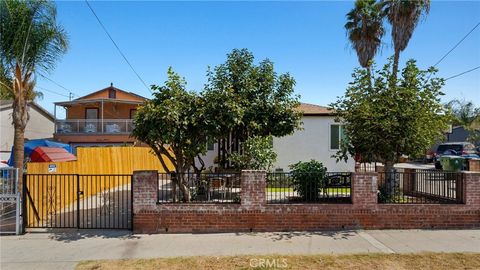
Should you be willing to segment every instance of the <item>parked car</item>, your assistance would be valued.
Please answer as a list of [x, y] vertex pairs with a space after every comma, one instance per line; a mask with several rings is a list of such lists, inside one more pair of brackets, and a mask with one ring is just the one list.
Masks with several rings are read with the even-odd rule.
[[436, 169], [442, 169], [442, 165], [440, 163], [440, 157], [448, 155], [453, 156], [461, 156], [467, 158], [479, 157], [477, 150], [472, 143], [464, 142], [451, 142], [445, 143], [439, 145], [434, 155], [434, 161]]

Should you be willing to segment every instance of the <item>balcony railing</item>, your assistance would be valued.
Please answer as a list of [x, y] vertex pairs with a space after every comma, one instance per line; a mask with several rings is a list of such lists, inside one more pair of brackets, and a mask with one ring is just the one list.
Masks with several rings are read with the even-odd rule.
[[132, 119], [70, 119], [66, 120], [55, 120], [55, 132], [58, 134], [129, 134], [133, 129], [134, 125]]

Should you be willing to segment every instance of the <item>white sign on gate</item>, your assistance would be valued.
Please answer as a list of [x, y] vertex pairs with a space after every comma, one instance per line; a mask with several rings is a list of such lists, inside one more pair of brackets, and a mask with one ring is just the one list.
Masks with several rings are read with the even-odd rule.
[[48, 171], [49, 173], [53, 173], [57, 171], [57, 169], [56, 164], [49, 164], [48, 167]]

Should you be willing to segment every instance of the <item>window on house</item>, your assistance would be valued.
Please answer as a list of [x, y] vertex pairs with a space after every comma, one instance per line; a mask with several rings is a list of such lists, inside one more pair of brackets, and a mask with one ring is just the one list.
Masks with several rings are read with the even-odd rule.
[[207, 150], [210, 151], [214, 150], [214, 140], [211, 138], [207, 137]]
[[134, 119], [136, 111], [136, 109], [130, 109], [130, 119]]
[[85, 119], [98, 119], [98, 108], [86, 108], [85, 115]]
[[344, 126], [335, 124], [330, 126], [330, 149], [332, 150], [336, 150], [340, 149], [341, 142], [344, 137], [344, 132], [343, 127]]
[[109, 98], [115, 99], [116, 97], [116, 90], [112, 89], [110, 89], [109, 92]]

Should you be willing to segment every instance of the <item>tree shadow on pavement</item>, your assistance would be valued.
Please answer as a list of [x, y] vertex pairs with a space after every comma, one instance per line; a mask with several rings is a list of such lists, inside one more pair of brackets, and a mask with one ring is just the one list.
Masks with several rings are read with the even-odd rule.
[[110, 238], [115, 239], [125, 240], [134, 239], [139, 239], [140, 237], [132, 234], [132, 231], [126, 230], [97, 230], [91, 229], [87, 230], [65, 229], [48, 229], [46, 232], [50, 234], [48, 238], [52, 240], [61, 241], [66, 243], [86, 239], [93, 238], [108, 239]]
[[289, 232], [291, 231], [281, 232], [260, 232], [240, 233], [236, 233], [236, 235], [247, 235], [254, 236], [258, 237], [258, 236], [270, 239], [273, 241], [280, 241], [289, 240], [296, 237], [304, 237], [321, 236], [325, 236], [333, 238], [335, 240], [347, 239], [354, 236], [358, 235], [358, 231], [352, 230], [340, 230], [336, 231], [297, 231]]

